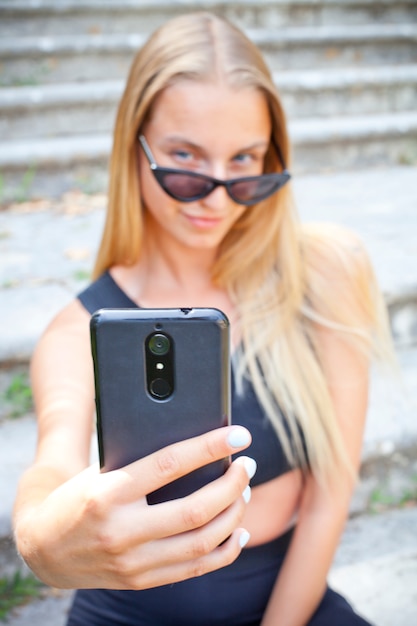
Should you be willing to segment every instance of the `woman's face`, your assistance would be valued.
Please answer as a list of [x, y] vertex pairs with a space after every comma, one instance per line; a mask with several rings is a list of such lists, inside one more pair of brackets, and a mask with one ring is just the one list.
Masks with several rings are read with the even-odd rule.
[[[227, 179], [262, 174], [271, 133], [271, 122], [266, 99], [260, 92], [249, 88], [243, 88], [235, 91], [222, 84], [200, 83], [183, 81], [165, 89], [152, 106], [150, 118], [142, 131], [158, 166], [190, 170], [221, 179]], [[171, 198], [159, 185], [151, 171], [143, 149], [139, 146], [139, 173], [143, 201], [146, 213], [146, 228], [153, 241], [165, 246], [173, 242], [189, 248], [210, 249], [216, 248], [243, 212], [251, 209], [233, 202], [223, 187], [216, 187], [211, 194], [201, 200], [185, 203]]]

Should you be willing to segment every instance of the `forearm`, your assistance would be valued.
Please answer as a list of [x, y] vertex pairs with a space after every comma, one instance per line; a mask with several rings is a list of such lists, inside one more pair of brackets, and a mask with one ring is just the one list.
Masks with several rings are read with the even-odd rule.
[[33, 567], [31, 560], [31, 555], [35, 550], [31, 537], [31, 533], [36, 515], [36, 510], [48, 497], [52, 493], [70, 477], [57, 468], [42, 464], [35, 464], [22, 475], [17, 492], [13, 512], [13, 528], [16, 547], [18, 551], [29, 565]]
[[302, 626], [308, 622], [318, 605], [325, 591], [327, 575], [338, 543], [343, 524], [340, 525], [338, 530], [333, 524], [330, 538], [326, 528], [313, 528], [311, 524], [306, 527], [300, 525], [296, 530], [284, 564], [272, 594], [262, 622], [262, 626]]
[[271, 596], [261, 626], [303, 626], [308, 622], [321, 600], [326, 588], [326, 579], [345, 524], [348, 511], [349, 494], [345, 492], [344, 496], [319, 495], [319, 505], [311, 501], [313, 498], [309, 492], [304, 496], [304, 500], [292, 541]]
[[340, 339], [336, 333], [318, 328], [317, 333], [321, 361], [333, 403], [342, 441], [351, 467], [336, 464], [328, 474], [329, 485], [322, 487], [311, 475], [307, 475], [300, 505], [297, 527], [262, 622], [262, 626], [304, 626], [311, 618], [321, 599], [326, 587], [326, 579], [348, 515], [350, 501], [355, 482], [355, 475], [359, 467], [367, 405], [369, 381], [369, 360], [354, 345]]
[[69, 478], [64, 472], [48, 465], [34, 463], [22, 476], [20, 480], [15, 501], [13, 513], [13, 523], [15, 527], [19, 520], [24, 515], [26, 511], [31, 510], [38, 505], [52, 492]]
[[[40, 418], [38, 443], [35, 462], [24, 472], [20, 479], [16, 495], [13, 513], [13, 523], [16, 539], [18, 541], [18, 528], [20, 521], [46, 500], [50, 494], [88, 466], [89, 458], [89, 429], [87, 425], [83, 428], [84, 434], [77, 437], [68, 426], [71, 422], [71, 416], [64, 413], [55, 418], [56, 425], [54, 429], [50, 428], [48, 433]], [[85, 420], [89, 425], [90, 421], [86, 416]], [[76, 420], [72, 417], [72, 424]], [[83, 420], [79, 418], [81, 424]]]

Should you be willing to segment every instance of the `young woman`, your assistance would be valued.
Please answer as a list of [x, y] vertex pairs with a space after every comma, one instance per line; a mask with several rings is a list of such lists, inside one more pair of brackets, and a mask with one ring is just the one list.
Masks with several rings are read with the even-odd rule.
[[[205, 12], [177, 18], [158, 30], [136, 56], [118, 112], [111, 163], [108, 214], [92, 285], [54, 319], [42, 338], [33, 357], [33, 385], [39, 423], [37, 460], [21, 481], [15, 509], [16, 544], [23, 557], [41, 579], [57, 587], [78, 588], [68, 626], [152, 625], [343, 626], [366, 624], [340, 595], [327, 588], [326, 577], [345, 523], [359, 462], [367, 402], [369, 360], [389, 349], [389, 335], [382, 300], [364, 250], [353, 234], [331, 225], [305, 226], [296, 221], [289, 179], [289, 143], [283, 109], [268, 70], [257, 48], [234, 26]], [[235, 425], [174, 445], [120, 470], [103, 474], [89, 464], [94, 391], [89, 339], [89, 315], [100, 307], [196, 307], [218, 307], [231, 320], [234, 378], [232, 415]], [[247, 485], [254, 472], [254, 461], [239, 454], [224, 477], [183, 499], [147, 507], [145, 494], [202, 465], [231, 453], [241, 453], [249, 444], [249, 452], [258, 465], [249, 501]]]

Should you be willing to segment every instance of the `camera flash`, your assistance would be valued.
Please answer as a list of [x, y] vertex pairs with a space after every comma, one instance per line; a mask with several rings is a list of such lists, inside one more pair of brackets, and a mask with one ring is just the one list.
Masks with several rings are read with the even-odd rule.
[[156, 369], [158, 370], [162, 370], [164, 367], [163, 363], [158, 362], [157, 364], [156, 362]]

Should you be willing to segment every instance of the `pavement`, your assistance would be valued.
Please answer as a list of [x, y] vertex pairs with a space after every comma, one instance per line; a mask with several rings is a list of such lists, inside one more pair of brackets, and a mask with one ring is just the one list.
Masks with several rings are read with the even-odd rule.
[[[401, 373], [400, 380], [377, 370], [373, 373], [370, 404], [364, 442], [362, 475], [352, 503], [351, 515], [331, 572], [330, 582], [350, 599], [359, 611], [378, 626], [415, 626], [417, 619], [417, 308], [417, 168], [412, 166], [304, 176], [294, 180], [295, 195], [302, 219], [340, 222], [356, 230], [365, 242], [383, 291], [391, 305], [392, 321]], [[0, 397], [16, 373], [25, 372], [27, 361], [40, 334], [54, 314], [86, 285], [103, 224], [105, 195], [87, 196], [74, 192], [56, 200], [43, 199], [14, 206], [0, 212]], [[4, 405], [0, 413], [0, 577], [19, 567], [10, 538], [10, 513], [19, 476], [32, 459], [36, 440], [35, 418], [30, 412], [17, 419], [5, 418]], [[12, 612], [7, 623], [16, 626], [63, 626], [71, 593], [47, 590], [44, 597]]]

